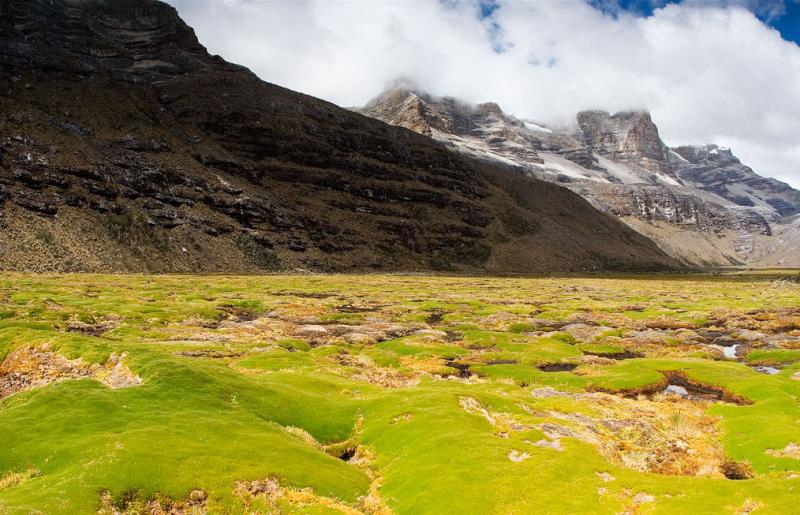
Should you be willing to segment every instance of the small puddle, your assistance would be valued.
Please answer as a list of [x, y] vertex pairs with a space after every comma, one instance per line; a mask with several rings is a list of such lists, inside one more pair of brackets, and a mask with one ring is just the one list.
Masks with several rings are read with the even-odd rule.
[[769, 375], [775, 375], [779, 373], [780, 369], [770, 366], [756, 366], [752, 368], [758, 372]]
[[717, 344], [706, 344], [706, 347], [717, 350], [717, 351], [721, 352], [726, 359], [738, 360], [739, 358], [738, 353], [740, 344], [735, 344], [728, 346], [724, 346]]
[[740, 344], [734, 344], [734, 345], [727, 347], [722, 347], [722, 351], [724, 356], [729, 359], [737, 359], [737, 349], [739, 345]]

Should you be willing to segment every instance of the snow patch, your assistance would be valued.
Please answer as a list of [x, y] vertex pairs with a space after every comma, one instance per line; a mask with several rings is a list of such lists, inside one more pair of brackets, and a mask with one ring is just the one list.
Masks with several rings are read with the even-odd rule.
[[524, 126], [530, 130], [548, 133], [552, 133], [553, 131], [552, 130], [534, 123], [527, 121], [523, 121]]

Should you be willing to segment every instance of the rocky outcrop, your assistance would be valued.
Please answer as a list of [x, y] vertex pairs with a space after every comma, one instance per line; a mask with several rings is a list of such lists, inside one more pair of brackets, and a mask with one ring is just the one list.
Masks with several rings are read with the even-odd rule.
[[634, 184], [636, 185], [593, 185], [585, 190], [587, 196], [597, 195], [602, 198], [613, 214], [622, 217], [635, 217], [651, 222], [656, 221], [665, 222], [701, 231], [717, 233], [726, 229], [770, 236], [771, 228], [767, 219], [756, 211], [727, 209], [712, 203], [705, 202], [689, 192], [681, 189], [655, 185]]
[[701, 146], [692, 146], [679, 147], [672, 149], [686, 161], [676, 163], [676, 173], [683, 182], [716, 195], [740, 206], [749, 207], [761, 207], [767, 210], [773, 210], [780, 216], [790, 216], [800, 213], [800, 191], [778, 180], [759, 176], [750, 168], [742, 164], [738, 158], [728, 149], [713, 145]]
[[[453, 99], [439, 98], [401, 86], [381, 95], [363, 109], [365, 114], [415, 130], [421, 123], [405, 123], [397, 116], [386, 116], [413, 102], [428, 131], [419, 130], [459, 151], [501, 166], [516, 169], [539, 179], [559, 184], [580, 194], [598, 208], [623, 219], [640, 229], [645, 226], [630, 221], [636, 219], [652, 226], [643, 231], [682, 259], [704, 265], [762, 261], [765, 253], [781, 254], [784, 246], [777, 234], [787, 233], [783, 218], [800, 210], [799, 192], [778, 181], [761, 177], [745, 166], [729, 151], [714, 146], [669, 148], [660, 138], [657, 127], [647, 112], [637, 111], [613, 113], [586, 111], [578, 113], [574, 124], [562, 127], [546, 127], [505, 114], [498, 105], [471, 106]], [[676, 231], [696, 233], [682, 236], [686, 241], [699, 242], [704, 249], [682, 253], [682, 246], [667, 240], [675, 237]], [[455, 119], [468, 120], [469, 124], [443, 123]], [[666, 230], [661, 224], [673, 225], [675, 230]]]
[[222, 59], [211, 57], [197, 40], [193, 30], [182, 21], [173, 7], [160, 2], [127, 0], [122, 2], [102, 0], [54, 0], [46, 2], [32, 0], [0, 0], [0, 10], [6, 23], [0, 26], [0, 52], [3, 56], [3, 66], [26, 67], [54, 71], [76, 72], [80, 74], [90, 74], [103, 70], [132, 81], [143, 82], [153, 81], [223, 65]]
[[[250, 71], [208, 55], [172, 7], [154, 0], [0, 0], [0, 92], [0, 242], [0, 268], [47, 270], [251, 271], [292, 268], [323, 270], [474, 270], [523, 271], [623, 267], [646, 268], [671, 266], [673, 261], [647, 240], [565, 190], [452, 153], [431, 139], [259, 80]], [[466, 115], [430, 127], [465, 130], [474, 118]], [[484, 106], [485, 117], [497, 111]]]
[[656, 126], [646, 111], [635, 111], [611, 113], [599, 111], [585, 111], [577, 114], [577, 122], [580, 129], [580, 135], [589, 149], [615, 160], [637, 164], [654, 173], [659, 173], [672, 176], [672, 171], [669, 165], [669, 155], [667, 146], [661, 140]]
[[473, 106], [450, 97], [438, 98], [416, 90], [412, 84], [401, 82], [394, 85], [363, 107], [356, 110], [366, 115], [434, 138], [455, 150], [482, 160], [489, 160], [493, 165], [527, 167], [532, 163], [540, 163], [537, 153], [542, 144], [537, 138], [531, 137], [523, 122], [505, 114], [496, 103], [486, 103]]

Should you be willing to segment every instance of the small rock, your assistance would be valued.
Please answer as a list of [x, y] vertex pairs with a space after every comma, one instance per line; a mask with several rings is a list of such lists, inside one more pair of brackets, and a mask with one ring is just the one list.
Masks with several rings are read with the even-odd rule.
[[664, 391], [665, 394], [670, 395], [676, 395], [684, 399], [689, 397], [689, 394], [686, 388], [678, 385], [669, 384]]
[[535, 442], [534, 441], [534, 445], [544, 448], [548, 448], [559, 451], [563, 450], [560, 439], [549, 440], [545, 439], [542, 439]]
[[639, 344], [660, 344], [664, 343], [665, 334], [658, 330], [652, 329], [646, 329], [648, 330], [634, 331], [626, 335], [627, 338]]
[[351, 344], [358, 345], [371, 345], [376, 343], [376, 340], [371, 336], [367, 334], [355, 332], [351, 332], [343, 335], [342, 338], [346, 341]]
[[328, 334], [328, 330], [324, 327], [320, 325], [303, 325], [295, 328], [292, 335], [303, 337], [319, 337], [324, 336]]
[[429, 329], [420, 329], [414, 333], [415, 335], [426, 336], [432, 339], [445, 339], [449, 335], [444, 331]]
[[531, 396], [535, 398], [539, 398], [541, 399], [555, 397], [565, 397], [570, 395], [566, 392], [563, 392], [551, 387], [543, 387], [541, 388], [536, 388], [531, 391]]
[[508, 454], [508, 458], [513, 462], [521, 462], [529, 458], [531, 456], [526, 452], [521, 452], [517, 450], [511, 450]]
[[610, 331], [612, 328], [604, 326], [593, 326], [586, 324], [571, 324], [564, 327], [563, 330], [572, 335], [575, 339], [586, 342], [592, 342], [598, 336], [599, 336], [605, 332]]
[[768, 336], [761, 332], [745, 329], [737, 330], [736, 337], [740, 340], [749, 342], [762, 340]]
[[768, 366], [757, 366], [753, 369], [761, 373], [763, 373], [769, 375], [775, 375], [779, 373], [780, 371], [779, 369], [774, 367]]
[[596, 475], [604, 482], [610, 482], [615, 480], [616, 479], [614, 476], [607, 472], [596, 472]]

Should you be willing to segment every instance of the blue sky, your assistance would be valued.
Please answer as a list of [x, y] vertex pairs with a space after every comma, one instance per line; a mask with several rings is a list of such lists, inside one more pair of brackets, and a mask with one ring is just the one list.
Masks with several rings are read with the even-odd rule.
[[785, 5], [785, 14], [782, 15], [771, 21], [768, 20], [767, 23], [778, 30], [784, 39], [800, 44], [800, 2], [795, 1], [791, 1]]
[[[747, 9], [754, 13], [762, 22], [779, 31], [783, 39], [800, 45], [800, 0], [698, 0], [693, 0], [687, 3], [695, 5], [739, 6]], [[587, 0], [590, 5], [608, 14], [615, 15], [622, 12], [644, 17], [651, 16], [655, 10], [670, 4], [677, 4], [686, 3], [685, 0]], [[484, 18], [489, 18], [499, 6], [496, 0], [480, 0], [480, 15]]]
[[[702, 5], [741, 6], [751, 11], [763, 22], [779, 31], [783, 39], [800, 45], [800, 0], [722, 0], [720, 1], [693, 1], [688, 3]], [[653, 14], [654, 10], [669, 4], [677, 4], [686, 3], [685, 0], [590, 0], [590, 4], [599, 9], [610, 14], [614, 14], [622, 11], [641, 16], [649, 16]], [[485, 2], [490, 5], [494, 2]]]

